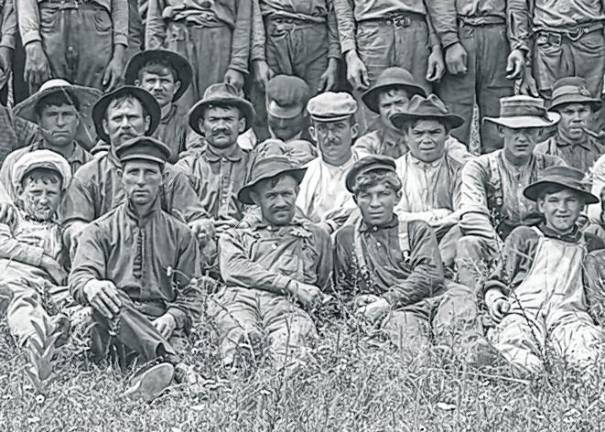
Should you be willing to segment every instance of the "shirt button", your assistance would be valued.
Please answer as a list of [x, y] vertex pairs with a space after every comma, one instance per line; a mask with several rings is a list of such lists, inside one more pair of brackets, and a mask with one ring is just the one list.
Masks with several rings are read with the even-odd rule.
[[377, 242], [377, 247], [381, 248], [380, 247], [382, 246], [380, 242]]
[[273, 244], [272, 248], [275, 250], [279, 247], [278, 246], [277, 244]]

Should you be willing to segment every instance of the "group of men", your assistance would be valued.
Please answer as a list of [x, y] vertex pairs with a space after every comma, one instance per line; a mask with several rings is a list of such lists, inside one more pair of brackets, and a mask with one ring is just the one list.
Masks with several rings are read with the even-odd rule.
[[[203, 316], [214, 330], [224, 367], [237, 372], [266, 352], [275, 367], [291, 373], [305, 366], [319, 337], [316, 310], [327, 307], [329, 320], [356, 319], [369, 325], [412, 361], [426, 362], [433, 344], [451, 353], [457, 361], [481, 365], [506, 360], [518, 374], [539, 373], [550, 364], [551, 349], [568, 364], [588, 375], [600, 359], [603, 341], [605, 219], [600, 203], [605, 183], [605, 149], [598, 129], [605, 51], [602, 5], [545, 1], [389, 1], [150, 0], [139, 10], [137, 1], [6, 0], [3, 5], [0, 69], [7, 74], [17, 32], [25, 48], [25, 79], [33, 93], [12, 109], [0, 108], [2, 164], [0, 169], [1, 305], [16, 343], [25, 348], [42, 344], [39, 328], [67, 336], [77, 321], [91, 322], [90, 349], [99, 360], [114, 355], [123, 366], [135, 360], [146, 364], [128, 392], [151, 400], [174, 381], [197, 385], [204, 381], [182, 355], [192, 328]], [[480, 157], [469, 151], [474, 111], [479, 114]], [[345, 66], [352, 89], [344, 92], [340, 66]], [[525, 94], [513, 96], [515, 80]]]

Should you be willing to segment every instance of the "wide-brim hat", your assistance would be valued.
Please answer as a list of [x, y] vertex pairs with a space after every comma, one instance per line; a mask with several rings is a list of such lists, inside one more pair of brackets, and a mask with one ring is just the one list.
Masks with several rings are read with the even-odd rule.
[[251, 205], [255, 204], [251, 198], [250, 193], [253, 189], [260, 181], [273, 178], [286, 173], [294, 177], [300, 185], [307, 169], [306, 167], [297, 166], [284, 156], [269, 156], [264, 158], [257, 160], [253, 167], [250, 181], [239, 190], [237, 197], [239, 201], [245, 204]]
[[246, 120], [246, 126], [242, 133], [250, 128], [254, 120], [256, 114], [253, 105], [244, 98], [239, 95], [237, 90], [231, 85], [224, 83], [218, 83], [212, 85], [207, 88], [202, 99], [193, 106], [188, 113], [189, 125], [198, 135], [203, 135], [203, 131], [199, 128], [199, 121], [209, 107], [214, 105], [225, 106], [232, 106], [237, 107], [244, 116]]
[[586, 81], [580, 77], [565, 77], [556, 81], [553, 86], [550, 110], [556, 110], [561, 107], [572, 103], [589, 104], [593, 111], [598, 111], [601, 107], [601, 100], [593, 96], [589, 90], [588, 90]]
[[406, 122], [425, 119], [438, 119], [446, 123], [449, 129], [453, 129], [461, 126], [464, 122], [463, 118], [455, 114], [450, 113], [444, 103], [434, 94], [431, 94], [427, 97], [417, 95], [413, 96], [403, 111], [392, 114], [389, 119], [395, 127], [402, 128]]
[[500, 99], [500, 117], [484, 117], [484, 121], [490, 122], [513, 129], [530, 128], [547, 128], [555, 125], [560, 121], [560, 116], [558, 113], [547, 111], [545, 107], [545, 102], [543, 99], [530, 97], [531, 96], [517, 95], [519, 96], [504, 97]]
[[38, 105], [44, 98], [57, 93], [62, 93], [77, 106], [80, 119], [76, 140], [86, 148], [93, 147], [95, 140], [95, 129], [92, 117], [92, 110], [94, 105], [102, 96], [102, 92], [96, 88], [74, 85], [63, 79], [52, 79], [45, 82], [38, 91], [15, 106], [13, 110], [16, 116], [20, 117], [34, 123], [38, 121], [36, 113], [36, 109]]
[[544, 170], [541, 177], [535, 182], [529, 185], [524, 189], [523, 193], [526, 198], [536, 202], [543, 189], [548, 186], [555, 185], [563, 187], [574, 191], [583, 197], [585, 204], [595, 204], [599, 202], [599, 198], [588, 191], [589, 184], [585, 179], [585, 173], [577, 169], [565, 166], [553, 166]]
[[177, 53], [169, 50], [155, 49], [157, 50], [148, 50], [140, 52], [133, 56], [128, 63], [124, 74], [125, 84], [134, 85], [139, 73], [140, 69], [150, 62], [155, 61], [159, 61], [164, 62], [172, 66], [177, 75], [175, 79], [181, 83], [180, 87], [173, 97], [173, 102], [181, 98], [192, 82], [193, 72], [191, 65], [184, 57]]
[[143, 89], [135, 86], [126, 85], [104, 95], [94, 106], [92, 112], [92, 116], [96, 132], [99, 138], [110, 144], [110, 138], [103, 129], [103, 120], [106, 114], [107, 109], [111, 102], [121, 97], [128, 96], [132, 96], [140, 101], [144, 109], [150, 117], [150, 127], [144, 134], [148, 136], [153, 134], [159, 125], [161, 118], [161, 109], [157, 101], [150, 93]]
[[375, 113], [379, 113], [379, 106], [378, 99], [380, 94], [387, 89], [400, 87], [406, 90], [410, 98], [415, 95], [427, 97], [427, 93], [425, 89], [415, 81], [413, 77], [409, 71], [403, 68], [397, 67], [392, 67], [384, 70], [379, 76], [373, 86], [368, 89], [362, 96], [362, 100], [369, 109]]

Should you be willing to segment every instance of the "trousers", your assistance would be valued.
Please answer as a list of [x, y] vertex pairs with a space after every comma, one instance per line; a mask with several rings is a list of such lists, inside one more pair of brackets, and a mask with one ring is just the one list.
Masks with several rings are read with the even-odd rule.
[[458, 272], [458, 282], [473, 289], [474, 293], [478, 291], [486, 277], [491, 264], [496, 257], [500, 246], [498, 240], [474, 235], [465, 235], [458, 240], [456, 247], [456, 258], [455, 260]]

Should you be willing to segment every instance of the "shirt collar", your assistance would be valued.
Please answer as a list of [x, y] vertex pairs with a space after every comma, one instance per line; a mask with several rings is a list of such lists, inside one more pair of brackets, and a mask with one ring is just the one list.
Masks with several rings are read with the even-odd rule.
[[582, 233], [578, 227], [574, 226], [573, 230], [569, 233], [562, 235], [550, 228], [544, 223], [541, 223], [538, 227], [540, 230], [546, 237], [553, 238], [567, 242], [574, 243], [579, 241], [582, 237]]
[[381, 230], [393, 228], [397, 226], [398, 226], [399, 222], [398, 216], [394, 214], [391, 220], [385, 224], [381, 225], [373, 225], [367, 224], [364, 220], [360, 225], [360, 232], [365, 232], [370, 231], [375, 232]]
[[148, 219], [162, 207], [160, 205], [161, 203], [157, 196], [154, 202], [150, 209], [146, 214], [141, 216], [137, 214], [132, 205], [130, 201], [131, 200], [127, 200], [125, 207], [125, 211], [127, 216], [131, 219], [137, 221], [144, 221]]
[[560, 133], [555, 136], [555, 142], [558, 147], [565, 147], [569, 146], [574, 147], [580, 146], [588, 150], [590, 149], [590, 141], [588, 135], [586, 134], [583, 135], [583, 139], [580, 141], [572, 141]]
[[[75, 140], [72, 144], [73, 148], [72, 154], [66, 159], [70, 164], [74, 162], [78, 162], [82, 164], [86, 163], [86, 156], [85, 151]], [[54, 151], [48, 144], [44, 138], [40, 138], [38, 141], [32, 144], [31, 149], [32, 151], [44, 149]]]
[[445, 153], [441, 157], [436, 160], [431, 162], [427, 162], [421, 161], [421, 160], [414, 157], [411, 153], [407, 153], [409, 159], [412, 164], [422, 167], [428, 167], [435, 168], [440, 166], [443, 161], [445, 157]]
[[255, 231], [261, 230], [274, 231], [278, 231], [282, 228], [287, 227], [303, 227], [309, 222], [300, 215], [296, 213], [293, 218], [289, 225], [276, 227], [277, 226], [272, 226], [260, 219], [250, 223], [251, 229]]
[[221, 155], [217, 154], [213, 147], [206, 143], [206, 159], [210, 162], [217, 162], [223, 158], [227, 159], [231, 162], [237, 162], [241, 160], [243, 156], [243, 150], [236, 144], [231, 147], [227, 153]]
[[330, 164], [326, 162], [320, 157], [319, 159], [322, 165], [326, 167], [329, 170], [335, 171], [337, 170], [342, 172], [347, 171], [348, 171], [355, 162], [355, 153], [353, 153], [351, 157], [348, 161], [343, 164], [339, 166], [335, 166]]

